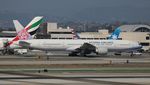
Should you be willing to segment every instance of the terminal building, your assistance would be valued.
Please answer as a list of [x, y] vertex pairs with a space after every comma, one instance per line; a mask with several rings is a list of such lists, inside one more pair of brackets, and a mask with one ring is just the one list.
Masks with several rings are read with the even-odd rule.
[[1, 31], [0, 34], [1, 39], [2, 37], [6, 37], [11, 38], [16, 36], [16, 31]]
[[39, 32], [37, 36], [38, 39], [40, 36], [38, 36], [41, 32], [42, 34], [43, 35], [48, 35], [50, 39], [73, 39], [74, 37], [73, 32], [75, 31], [69, 27], [66, 28], [58, 27], [57, 23], [53, 23], [47, 22], [49, 23], [46, 23], [40, 27], [43, 29]]
[[146, 25], [122, 25], [124, 26], [120, 26], [120, 27], [122, 31], [120, 37], [121, 38], [124, 40], [138, 41], [143, 47], [144, 50], [149, 50], [150, 48], [150, 26]]

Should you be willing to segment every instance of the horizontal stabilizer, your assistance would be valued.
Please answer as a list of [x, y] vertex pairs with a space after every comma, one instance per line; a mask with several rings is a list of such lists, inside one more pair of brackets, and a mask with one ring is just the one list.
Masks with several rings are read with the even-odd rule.
[[30, 43], [23, 41], [19, 41], [19, 46], [21, 46], [25, 48], [29, 48], [30, 47]]

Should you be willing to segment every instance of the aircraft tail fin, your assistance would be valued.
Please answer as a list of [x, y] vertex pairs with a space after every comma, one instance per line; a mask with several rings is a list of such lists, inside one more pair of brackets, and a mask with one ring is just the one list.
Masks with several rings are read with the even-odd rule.
[[24, 29], [24, 28], [20, 23], [18, 20], [13, 20], [14, 25], [17, 33], [21, 32], [20, 31]]
[[[25, 28], [18, 32], [16, 37], [11, 41], [9, 42], [7, 46], [4, 47], [6, 47], [12, 44], [14, 41], [23, 40], [31, 39], [32, 38], [32, 34], [33, 35], [37, 32], [35, 32], [39, 27], [39, 26], [42, 22], [43, 17], [42, 16], [38, 16], [34, 18]], [[17, 23], [18, 25], [18, 22], [15, 21], [15, 25]], [[21, 26], [21, 25], [20, 24], [20, 26]], [[17, 26], [17, 27], [18, 27], [19, 26]], [[16, 26], [15, 26], [15, 27], [16, 27]]]
[[71, 30], [73, 35], [73, 39], [80, 39], [79, 34], [74, 31], [74, 29]]
[[116, 28], [114, 32], [110, 35], [111, 36], [107, 38], [110, 39], [117, 40], [119, 36], [121, 31], [119, 27], [117, 28]]
[[34, 18], [25, 28], [29, 33], [30, 35], [34, 35], [38, 29], [40, 24], [41, 24], [42, 20], [43, 20], [43, 16], [38, 16]]

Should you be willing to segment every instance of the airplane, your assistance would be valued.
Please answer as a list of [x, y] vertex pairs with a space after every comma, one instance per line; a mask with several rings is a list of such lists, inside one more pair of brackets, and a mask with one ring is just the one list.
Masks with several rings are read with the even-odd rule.
[[126, 40], [117, 40], [119, 36], [121, 30], [119, 29], [121, 28], [117, 28], [111, 35], [108, 39], [109, 40], [84, 40], [80, 39], [66, 40], [44, 39], [39, 39], [27, 40], [21, 41], [21, 40], [16, 44], [18, 44], [23, 47], [30, 49], [42, 50], [47, 51], [70, 51], [69, 56], [74, 56], [80, 54], [78, 55], [86, 56], [86, 54], [95, 53], [98, 55], [99, 54], [107, 54], [109, 52], [130, 52], [130, 51], [132, 52], [142, 48], [142, 46], [137, 42], [130, 41]]
[[137, 42], [130, 41], [126, 40], [85, 40], [79, 39], [69, 40], [63, 39], [65, 40], [61, 39], [59, 40], [53, 39], [34, 39], [30, 40], [20, 40], [15, 44], [17, 44], [22, 47], [24, 48], [40, 50], [47, 51], [64, 51], [69, 52], [69, 56], [75, 56], [77, 55], [86, 56], [87, 54], [96, 53], [97, 55], [106, 54], [109, 52], [124, 52], [135, 51], [142, 48], [142, 46]]
[[[10, 45], [14, 43], [15, 41], [22, 40], [32, 39], [34, 37], [32, 37], [36, 32], [39, 27], [40, 23], [41, 24], [43, 17], [42, 16], [39, 16], [35, 17], [25, 28], [17, 21], [19, 20], [13, 20], [13, 22], [17, 32], [17, 36], [13, 38], [0, 38], [0, 50], [5, 52], [2, 53], [5, 53], [7, 51], [5, 50], [12, 49], [14, 48], [10, 48]], [[19, 47], [18, 45], [17, 47]]]
[[[114, 38], [111, 38], [113, 35], [118, 35], [116, 36], [118, 37], [113, 40], [118, 39], [120, 33], [120, 29], [118, 27], [112, 34], [110, 37], [112, 40]], [[20, 47], [17, 48], [22, 48], [21, 46], [25, 47], [25, 48], [29, 48], [23, 45], [29, 45], [27, 44], [29, 43], [25, 43], [22, 45], [20, 44], [21, 45], [17, 44], [11, 45], [11, 48], [16, 48], [18, 46], [20, 46]], [[75, 39], [79, 39], [79, 36], [77, 34], [76, 36], [74, 30], [72, 30], [72, 31], [73, 36], [74, 34], [73, 39], [77, 40]], [[45, 50], [46, 51], [50, 49], [40, 49], [36, 48], [38, 49], [34, 48], [37, 50]], [[57, 50], [59, 50], [58, 48]], [[42, 40], [43, 40], [43, 39], [42, 38]], [[48, 41], [47, 40], [47, 42], [48, 42]], [[51, 48], [51, 50], [52, 50], [52, 49]]]

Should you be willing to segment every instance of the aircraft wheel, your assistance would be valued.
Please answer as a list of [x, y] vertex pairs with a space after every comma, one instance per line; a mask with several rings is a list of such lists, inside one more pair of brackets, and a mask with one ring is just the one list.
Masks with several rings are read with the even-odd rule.
[[69, 53], [68, 56], [77, 56], [77, 54], [75, 53]]
[[7, 52], [7, 50], [2, 50], [2, 55], [5, 55]]
[[86, 55], [84, 50], [82, 50], [80, 54], [80, 56], [84, 56], [85, 58]]

